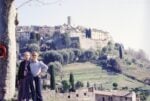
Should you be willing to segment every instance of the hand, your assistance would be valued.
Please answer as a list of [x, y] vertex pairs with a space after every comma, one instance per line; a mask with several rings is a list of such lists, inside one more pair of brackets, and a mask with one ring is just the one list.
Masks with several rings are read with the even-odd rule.
[[40, 78], [44, 76], [45, 76], [45, 74], [41, 72], [38, 74], [38, 78], [39, 76]]

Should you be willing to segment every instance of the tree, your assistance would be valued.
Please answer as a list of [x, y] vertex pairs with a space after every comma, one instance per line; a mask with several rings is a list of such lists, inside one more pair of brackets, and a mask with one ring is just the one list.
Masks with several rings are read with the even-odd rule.
[[67, 51], [69, 54], [69, 63], [74, 62], [75, 56], [74, 51], [73, 53], [72, 49], [68, 49]]
[[68, 64], [69, 62], [69, 54], [66, 50], [65, 48], [64, 50], [57, 51], [63, 56], [63, 61], [64, 59], [63, 64]]
[[43, 61], [47, 64], [50, 62], [60, 61], [58, 62], [63, 63], [64, 59], [63, 61], [63, 56], [59, 53], [57, 51], [51, 50], [52, 51], [48, 51], [42, 54], [43, 58]]
[[114, 90], [116, 90], [118, 86], [118, 84], [117, 83], [113, 83], [112, 85]]
[[84, 51], [84, 53], [80, 56], [80, 60], [83, 61], [88, 61], [92, 60], [96, 58], [96, 54], [94, 50], [88, 50]]
[[88, 81], [87, 83], [87, 88], [91, 87], [90, 86], [90, 83]]
[[69, 48], [71, 44], [71, 40], [69, 34], [68, 33], [64, 33], [63, 41], [67, 49], [68, 48]]
[[107, 68], [118, 73], [121, 73], [122, 71], [119, 61], [115, 59], [111, 58], [110, 57], [108, 64], [109, 62], [109, 67]]
[[51, 76], [50, 79], [50, 88], [53, 90], [55, 90], [55, 79], [54, 66], [52, 64], [50, 67], [49, 65], [49, 70], [48, 70]]
[[123, 52], [121, 44], [119, 47], [119, 56], [121, 60], [123, 57]]
[[91, 30], [91, 29], [85, 29], [86, 38], [91, 38], [91, 33], [92, 35]]
[[40, 50], [40, 49], [39, 45], [34, 43], [35, 44], [28, 44], [27, 46], [27, 50], [31, 52], [35, 51], [39, 52]]
[[75, 57], [75, 61], [77, 61], [81, 55], [82, 53], [80, 49], [74, 49], [76, 48], [72, 49], [74, 53]]
[[70, 77], [69, 80], [71, 87], [70, 91], [71, 89], [71, 91], [75, 91], [74, 78], [74, 77], [73, 73], [70, 73]]
[[84, 86], [84, 85], [81, 81], [77, 81], [75, 85], [76, 89], [78, 89]]
[[17, 14], [16, 13], [16, 9], [14, 5], [14, 0], [0, 0], [0, 45], [4, 46], [6, 49], [6, 57], [4, 58], [0, 58], [0, 91], [0, 100], [2, 101], [6, 100], [10, 100], [14, 95], [15, 94], [15, 90], [16, 68], [16, 46], [15, 29], [15, 23]]
[[61, 76], [63, 72], [62, 69], [63, 69], [61, 63], [57, 61], [55, 62], [51, 62], [47, 65], [50, 67], [53, 67], [54, 68], [54, 72], [56, 76], [60, 75]]
[[60, 83], [62, 83], [63, 91], [63, 93], [67, 92], [69, 88], [69, 85], [67, 81], [65, 80], [64, 80]]

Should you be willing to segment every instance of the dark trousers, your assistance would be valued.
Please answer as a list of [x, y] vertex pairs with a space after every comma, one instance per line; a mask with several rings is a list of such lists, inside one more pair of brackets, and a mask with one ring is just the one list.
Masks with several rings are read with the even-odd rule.
[[36, 76], [35, 78], [34, 76], [35, 87], [36, 97], [36, 101], [43, 101], [41, 90], [42, 88], [41, 81], [40, 77]]
[[36, 101], [35, 89], [34, 88], [33, 82], [33, 78], [32, 74], [28, 73], [26, 77], [24, 79], [20, 80], [19, 85], [18, 99], [18, 101], [22, 101], [22, 100], [26, 99], [26, 101], [29, 101], [30, 97], [30, 91], [31, 89], [32, 100], [35, 101]]
[[33, 80], [34, 82], [34, 78], [31, 74], [31, 77], [29, 79], [29, 87], [31, 91], [31, 96], [33, 101], [38, 101], [36, 100], [36, 96], [34, 84]]

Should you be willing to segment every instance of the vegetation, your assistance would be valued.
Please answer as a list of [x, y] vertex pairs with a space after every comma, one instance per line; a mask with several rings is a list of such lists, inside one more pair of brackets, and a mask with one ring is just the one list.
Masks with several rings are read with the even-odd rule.
[[87, 83], [87, 88], [91, 87], [90, 86], [90, 83], [88, 81]]
[[[104, 89], [113, 89], [113, 88], [112, 84], [115, 83], [119, 84], [118, 85], [117, 89], [122, 89], [124, 86], [125, 84], [128, 88], [126, 89], [131, 90], [133, 88], [139, 87], [143, 89], [149, 89], [150, 91], [150, 86], [146, 85], [143, 83], [136, 80], [134, 80], [128, 77], [123, 74], [119, 74], [112, 72], [108, 72], [101, 67], [95, 64], [89, 63], [91, 62], [88, 62], [84, 63], [75, 63], [66, 65], [62, 68], [64, 68], [64, 78], [62, 79], [67, 80], [69, 79], [69, 76], [70, 72], [73, 72], [75, 78], [75, 82], [80, 81], [84, 83], [84, 85], [87, 85], [87, 82], [89, 82], [91, 87], [92, 86], [93, 86], [94, 81], [98, 86], [99, 87], [103, 88]], [[144, 77], [149, 77], [149, 75], [143, 75], [140, 71], [138, 75], [142, 75]], [[131, 74], [130, 72], [130, 75], [134, 73], [136, 75], [133, 71]]]
[[69, 77], [70, 87], [71, 85], [70, 91], [74, 92], [75, 90], [74, 77], [73, 73], [70, 73], [70, 79]]
[[62, 76], [63, 74], [63, 68], [61, 64], [62, 63], [55, 61], [57, 62], [50, 62], [48, 65], [50, 68], [53, 67], [55, 75], [58, 76]]
[[78, 89], [84, 87], [84, 85], [81, 81], [77, 81], [75, 85], [75, 88]]
[[39, 52], [40, 50], [40, 48], [38, 44], [34, 43], [33, 44], [29, 44], [27, 45], [27, 49], [25, 49], [31, 52], [35, 51]]
[[69, 85], [67, 81], [68, 80], [64, 80], [60, 83], [62, 83], [62, 88], [63, 88], [62, 92], [64, 93], [68, 91], [70, 86]]
[[[21, 47], [22, 52], [26, 50], [33, 51], [40, 51], [41, 49], [41, 44], [45, 44], [45, 46], [41, 52], [41, 56], [43, 61], [51, 67], [51, 65], [54, 69], [54, 75], [62, 77], [60, 78], [62, 79], [57, 78], [57, 82], [61, 82], [63, 87], [63, 92], [64, 92], [68, 91], [71, 86], [71, 89], [78, 88], [82, 87], [82, 84], [87, 84], [87, 87], [92, 86], [93, 86], [92, 82], [97, 82], [96, 87], [98, 84], [98, 87], [105, 89], [119, 89], [130, 90], [133, 88], [140, 87], [149, 89], [149, 88], [148, 84], [145, 84], [145, 78], [146, 80], [149, 76], [150, 63], [147, 56], [144, 52], [143, 50], [135, 51], [132, 49], [127, 49], [125, 50], [123, 45], [119, 43], [108, 42], [108, 44], [104, 47], [102, 49], [96, 50], [88, 49], [90, 50], [84, 50], [77, 48], [71, 48], [71, 39], [68, 33], [63, 33], [56, 32], [51, 38], [47, 39], [44, 39], [47, 41], [41, 41], [39, 36], [38, 35], [34, 33], [33, 36], [31, 33], [30, 39], [34, 42], [28, 41], [23, 42], [23, 45], [20, 45]], [[85, 30], [86, 36], [87, 38], [91, 38], [91, 29], [87, 29]], [[126, 83], [126, 87], [122, 86], [125, 82]], [[70, 86], [68, 83], [68, 79], [70, 83]], [[69, 78], [69, 74], [70, 75], [70, 80]], [[71, 72], [74, 74], [70, 74]], [[140, 95], [143, 96], [143, 94]], [[74, 79], [75, 76], [75, 81]], [[90, 81], [90, 86], [89, 84]], [[144, 96], [143, 99], [144, 101]]]
[[121, 44], [119, 47], [119, 56], [121, 60], [123, 57], [123, 52]]
[[50, 79], [50, 86], [51, 90], [55, 90], [55, 78], [54, 67], [55, 66], [51, 65], [49, 67], [49, 72], [51, 76]]
[[117, 83], [113, 83], [112, 85], [114, 90], [116, 90], [118, 86], [118, 84]]

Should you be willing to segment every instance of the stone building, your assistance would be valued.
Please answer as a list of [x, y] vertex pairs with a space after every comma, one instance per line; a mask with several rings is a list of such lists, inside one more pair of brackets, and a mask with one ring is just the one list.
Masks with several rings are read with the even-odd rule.
[[140, 101], [136, 99], [136, 95], [135, 92], [121, 91], [96, 91], [94, 92], [95, 94], [95, 101]]

